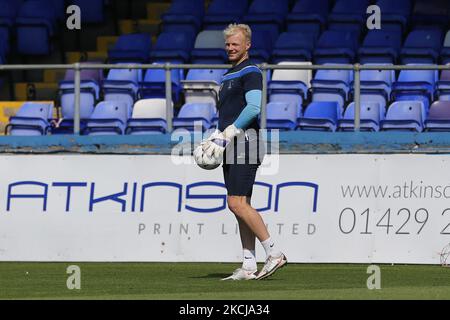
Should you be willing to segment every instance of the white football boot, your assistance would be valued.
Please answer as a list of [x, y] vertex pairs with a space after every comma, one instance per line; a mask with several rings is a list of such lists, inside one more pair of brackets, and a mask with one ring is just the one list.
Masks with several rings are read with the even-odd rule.
[[261, 270], [256, 277], [256, 280], [261, 280], [266, 278], [272, 275], [273, 273], [287, 264], [287, 259], [286, 257], [283, 253], [278, 257], [269, 256], [266, 260], [265, 264]]
[[243, 268], [239, 268], [235, 270], [232, 275], [222, 279], [220, 280], [251, 280], [256, 279], [256, 274], [257, 270], [248, 270]]

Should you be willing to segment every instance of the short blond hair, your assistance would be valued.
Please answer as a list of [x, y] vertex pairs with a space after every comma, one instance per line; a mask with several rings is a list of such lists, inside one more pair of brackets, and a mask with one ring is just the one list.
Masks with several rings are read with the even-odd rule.
[[233, 24], [229, 24], [227, 28], [223, 31], [224, 36], [225, 40], [226, 38], [235, 34], [240, 31], [245, 37], [248, 42], [251, 42], [251, 38], [252, 34], [251, 28], [246, 24], [241, 24], [231, 23]]

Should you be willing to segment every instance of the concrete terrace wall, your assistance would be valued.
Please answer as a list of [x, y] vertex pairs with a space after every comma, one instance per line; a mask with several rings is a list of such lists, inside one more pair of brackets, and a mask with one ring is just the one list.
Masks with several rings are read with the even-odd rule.
[[[377, 153], [436, 153], [443, 154], [450, 153], [450, 132], [435, 133], [385, 132], [370, 133], [364, 132], [353, 133], [343, 132], [330, 133], [326, 132], [300, 132], [279, 132], [279, 149], [281, 154], [335, 154], [358, 153], [366, 154]], [[164, 135], [108, 136], [83, 136], [61, 135], [30, 137], [8, 136], [0, 136], [0, 153], [7, 154], [52, 154], [63, 153], [86, 154], [171, 154], [172, 148], [180, 142], [179, 138], [171, 138], [170, 134]]]

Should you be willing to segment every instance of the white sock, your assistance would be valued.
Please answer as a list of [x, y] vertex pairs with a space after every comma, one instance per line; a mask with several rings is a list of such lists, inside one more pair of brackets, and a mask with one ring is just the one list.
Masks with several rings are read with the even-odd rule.
[[264, 241], [261, 242], [262, 245], [266, 253], [267, 258], [269, 256], [278, 257], [282, 254], [275, 245], [274, 241], [270, 237]]
[[257, 264], [256, 259], [255, 250], [251, 250], [243, 248], [243, 261], [242, 268], [246, 269], [247, 270], [256, 270], [257, 268]]

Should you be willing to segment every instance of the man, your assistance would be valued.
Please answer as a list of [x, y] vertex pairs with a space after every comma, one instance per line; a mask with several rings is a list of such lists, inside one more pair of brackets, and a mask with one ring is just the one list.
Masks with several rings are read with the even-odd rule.
[[[261, 108], [262, 86], [262, 75], [260, 69], [249, 62], [249, 50], [251, 46], [251, 29], [245, 24], [231, 24], [224, 30], [225, 48], [232, 68], [226, 72], [223, 78], [220, 91], [218, 104], [219, 116], [218, 128], [221, 132], [214, 134], [202, 144], [205, 152], [209, 156], [224, 156], [223, 171], [225, 184], [227, 191], [227, 203], [229, 208], [234, 214], [238, 222], [243, 252], [243, 263], [241, 268], [236, 269], [234, 274], [222, 280], [238, 280], [265, 279], [286, 264], [287, 260], [284, 254], [279, 250], [270, 236], [261, 216], [251, 205], [251, 197], [257, 169], [261, 163], [258, 150], [260, 147], [258, 117]], [[264, 266], [258, 274], [255, 252], [255, 241], [256, 237], [260, 241], [266, 253], [266, 261]], [[243, 157], [239, 150], [244, 151]]]

